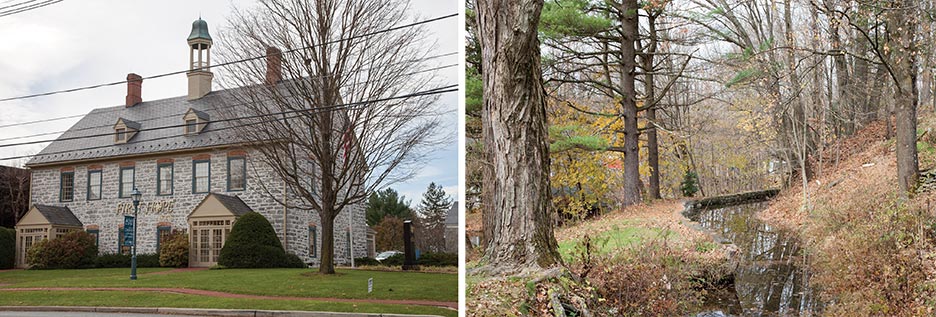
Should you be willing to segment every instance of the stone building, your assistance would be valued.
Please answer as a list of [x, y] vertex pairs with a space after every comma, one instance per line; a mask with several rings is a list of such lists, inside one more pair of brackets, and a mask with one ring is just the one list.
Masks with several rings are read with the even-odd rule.
[[[30, 202], [33, 206], [30, 227], [17, 228], [18, 235], [43, 235], [36, 228], [41, 227], [43, 211], [54, 210], [56, 214], [69, 213], [79, 222], [69, 228], [82, 228], [95, 235], [101, 253], [129, 252], [124, 245], [123, 215], [133, 215], [133, 207], [130, 194], [135, 187], [143, 194], [140, 204], [136, 236], [138, 254], [156, 253], [161, 240], [172, 230], [184, 230], [190, 234], [190, 266], [209, 266], [214, 264], [228, 232], [238, 216], [250, 211], [259, 212], [271, 222], [287, 252], [294, 253], [313, 265], [317, 265], [321, 247], [320, 218], [315, 212], [285, 208], [280, 200], [289, 198], [284, 181], [277, 179], [271, 167], [264, 164], [254, 148], [243, 146], [227, 122], [211, 120], [220, 119], [230, 101], [231, 90], [211, 91], [212, 74], [209, 54], [213, 43], [206, 23], [200, 19], [195, 21], [188, 40], [190, 63], [188, 94], [180, 97], [150, 101], [142, 101], [142, 78], [134, 74], [128, 75], [127, 95], [124, 105], [93, 110], [26, 164], [32, 171]], [[344, 210], [335, 222], [335, 260], [337, 264], [350, 264], [352, 257], [367, 256], [369, 241], [363, 203]], [[16, 246], [24, 252], [26, 238]], [[17, 266], [25, 266], [24, 260], [18, 257]]]
[[455, 201], [447, 212], [444, 223], [445, 224], [444, 235], [445, 247], [443, 252], [452, 253], [458, 253], [458, 243], [459, 239], [458, 234], [458, 225], [459, 221], [458, 212], [458, 202]]

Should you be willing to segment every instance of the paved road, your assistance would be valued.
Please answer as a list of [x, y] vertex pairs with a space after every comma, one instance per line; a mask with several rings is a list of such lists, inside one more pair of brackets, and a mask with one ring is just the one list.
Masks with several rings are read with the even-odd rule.
[[97, 316], [120, 317], [164, 317], [168, 315], [154, 314], [122, 313], [85, 312], [18, 312], [0, 311], [0, 317], [93, 317]]

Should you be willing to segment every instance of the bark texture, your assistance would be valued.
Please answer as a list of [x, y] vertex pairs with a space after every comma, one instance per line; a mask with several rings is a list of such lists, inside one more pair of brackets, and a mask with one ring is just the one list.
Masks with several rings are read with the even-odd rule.
[[622, 61], [621, 76], [621, 88], [623, 95], [621, 102], [624, 139], [624, 179], [623, 206], [635, 205], [640, 202], [639, 181], [639, 150], [638, 146], [639, 132], [637, 125], [637, 112], [635, 83], [636, 77], [636, 53], [635, 44], [638, 38], [638, 0], [623, 0], [621, 9], [622, 15], [621, 57]]
[[910, 6], [915, 6], [915, 2], [911, 3], [907, 1], [896, 1], [888, 12], [889, 28], [893, 29], [893, 42], [890, 63], [896, 85], [895, 107], [896, 149], [899, 186], [904, 196], [915, 187], [918, 176], [918, 163], [916, 143], [916, 119], [917, 95], [914, 38], [917, 18], [911, 15]]
[[482, 54], [484, 101], [482, 118], [484, 147], [487, 164], [484, 170], [483, 215], [485, 246], [484, 257], [488, 272], [496, 274], [515, 273], [554, 265], [560, 261], [550, 218], [549, 163], [545, 97], [542, 82], [537, 27], [543, 0], [478, 0], [476, 4], [478, 28]]

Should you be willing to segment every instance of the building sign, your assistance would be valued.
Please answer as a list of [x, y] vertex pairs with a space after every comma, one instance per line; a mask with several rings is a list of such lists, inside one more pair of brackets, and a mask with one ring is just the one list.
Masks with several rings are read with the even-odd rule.
[[[172, 214], [174, 207], [174, 200], [169, 200], [153, 201], [140, 203], [138, 214]], [[134, 209], [132, 202], [122, 202], [117, 204], [116, 209], [116, 213], [126, 215], [133, 213]]]
[[129, 247], [134, 245], [135, 234], [134, 217], [129, 215], [125, 216], [124, 223], [124, 245]]

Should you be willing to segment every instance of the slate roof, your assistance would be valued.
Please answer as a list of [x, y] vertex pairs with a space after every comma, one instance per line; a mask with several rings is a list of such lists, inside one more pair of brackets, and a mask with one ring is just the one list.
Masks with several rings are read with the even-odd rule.
[[68, 207], [63, 207], [37, 204], [33, 206], [48, 220], [50, 224], [57, 225], [79, 226], [80, 227], [83, 225]]
[[457, 226], [459, 222], [458, 211], [458, 204], [456, 200], [455, 202], [453, 202], [452, 206], [447, 212], [446, 216], [445, 221], [444, 220], [445, 225], [455, 225]]
[[[112, 107], [94, 109], [30, 160], [26, 165], [30, 166], [79, 160], [97, 159], [139, 154], [144, 154], [200, 148], [238, 143], [234, 129], [223, 129], [229, 126], [229, 122], [211, 122], [198, 134], [183, 134], [183, 118], [190, 108], [216, 118], [224, 117], [218, 114], [220, 109], [229, 111], [234, 102], [229, 91], [223, 90], [210, 93], [202, 98], [188, 101], [186, 96], [142, 102], [128, 108], [123, 105]], [[126, 122], [138, 123], [140, 130], [129, 143], [122, 144], [114, 144], [113, 127], [121, 117]], [[165, 126], [174, 126], [168, 128], [152, 130], [146, 130]]]
[[141, 126], [140, 123], [133, 121], [121, 118], [119, 118], [120, 122], [121, 120], [127, 128], [135, 130], [139, 130]]
[[215, 193], [211, 193], [210, 195], [214, 195], [222, 205], [223, 205], [231, 212], [236, 216], [241, 216], [249, 212], [254, 211], [242, 200], [236, 196], [232, 196]]

